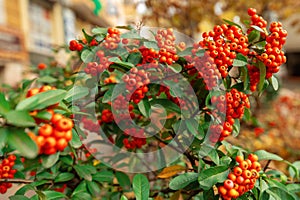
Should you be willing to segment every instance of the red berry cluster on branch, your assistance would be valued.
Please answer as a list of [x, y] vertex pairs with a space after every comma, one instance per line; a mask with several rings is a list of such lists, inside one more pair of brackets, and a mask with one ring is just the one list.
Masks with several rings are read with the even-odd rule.
[[259, 177], [259, 171], [261, 170], [261, 166], [259, 162], [258, 161], [258, 157], [254, 154], [249, 154], [248, 158], [244, 160], [243, 156], [238, 156], [236, 157], [236, 161], [238, 164], [238, 166], [235, 166], [232, 171], [228, 174], [228, 179], [226, 179], [222, 185], [218, 187], [218, 191], [220, 195], [223, 199], [228, 200], [235, 199], [247, 192], [253, 188], [256, 181]]
[[[13, 168], [15, 164], [16, 156], [12, 154], [13, 155], [9, 155], [7, 158], [3, 159], [0, 165], [0, 178], [7, 179], [7, 178], [10, 179], [14, 178], [14, 176], [17, 171], [18, 170], [14, 169]], [[5, 182], [1, 182], [0, 185], [0, 193], [3, 194], [7, 192], [7, 188], [8, 189], [12, 187], [12, 183]]]
[[86, 117], [84, 117], [81, 119], [82, 125], [83, 123], [83, 128], [86, 130], [88, 130], [92, 132], [96, 132], [96, 134], [99, 130], [99, 123], [101, 122], [94, 122], [93, 120]]
[[146, 144], [146, 139], [144, 134], [144, 130], [142, 129], [138, 131], [138, 130], [134, 128], [124, 129], [124, 135], [129, 137], [123, 139], [123, 143], [125, 147], [125, 148], [133, 150], [134, 149], [138, 148], [142, 148], [142, 146]]
[[[267, 24], [267, 22], [263, 17], [258, 15], [256, 9], [252, 8], [249, 8], [248, 11], [248, 15], [251, 17], [251, 21], [250, 25], [258, 26], [259, 28], [264, 29], [266, 28]], [[252, 27], [247, 30], [248, 35], [253, 29], [254, 31], [254, 28]], [[265, 37], [266, 34], [262, 32], [261, 31], [261, 36]]]
[[173, 32], [173, 29], [169, 28], [168, 29], [164, 29], [158, 30], [156, 35], [155, 38], [158, 44], [159, 49], [160, 47], [159, 54], [159, 62], [162, 63], [166, 63], [169, 65], [173, 64], [172, 63], [177, 61], [179, 57], [176, 53], [175, 42], [175, 36]]
[[[38, 136], [31, 132], [30, 131], [29, 135], [37, 144], [39, 148], [39, 154], [53, 154], [59, 151], [63, 151], [68, 144], [68, 142], [72, 139], [72, 135], [73, 121], [70, 119], [62, 115], [63, 114], [55, 113], [51, 108], [54, 106], [49, 106], [46, 111], [51, 115], [51, 120], [41, 119], [37, 118], [39, 110], [32, 111], [30, 114], [35, 120], [37, 124], [41, 124], [41, 125], [38, 131]], [[55, 88], [48, 86], [43, 86], [40, 88], [34, 88], [28, 91], [27, 96], [28, 98], [38, 93], [43, 92], [49, 90], [55, 90]]]
[[233, 63], [233, 59], [236, 58], [236, 52], [242, 53], [243, 55], [247, 55], [249, 51], [248, 46], [248, 39], [243, 33], [241, 29], [236, 26], [226, 25], [228, 24], [224, 24], [220, 26], [219, 25], [215, 26], [213, 31], [202, 33], [203, 40], [198, 43], [203, 48], [207, 49], [208, 55], [213, 58], [214, 58], [214, 62], [217, 66], [223, 78], [225, 78], [228, 74], [228, 69]]
[[108, 33], [106, 37], [105, 36], [105, 40], [102, 44], [106, 49], [113, 50], [117, 48], [119, 43], [120, 43], [121, 39], [120, 38], [120, 31], [118, 29], [114, 28], [108, 28]]
[[71, 40], [69, 43], [69, 49], [72, 51], [81, 51], [83, 49], [83, 45], [82, 44], [75, 40]]
[[134, 67], [130, 69], [130, 73], [129, 74], [125, 74], [122, 78], [126, 85], [126, 88], [129, 92], [130, 97], [126, 98], [133, 100], [134, 103], [137, 104], [144, 98], [146, 93], [148, 92], [148, 88], [147, 86], [150, 82], [150, 80], [148, 74], [145, 70], [136, 68], [137, 67]]

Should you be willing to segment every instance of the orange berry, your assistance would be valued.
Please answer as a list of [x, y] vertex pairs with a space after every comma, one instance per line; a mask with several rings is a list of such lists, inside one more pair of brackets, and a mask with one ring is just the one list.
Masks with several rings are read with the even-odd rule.
[[39, 135], [47, 137], [51, 135], [53, 132], [53, 128], [52, 126], [48, 124], [44, 124], [43, 126], [39, 128], [39, 132], [38, 130]]

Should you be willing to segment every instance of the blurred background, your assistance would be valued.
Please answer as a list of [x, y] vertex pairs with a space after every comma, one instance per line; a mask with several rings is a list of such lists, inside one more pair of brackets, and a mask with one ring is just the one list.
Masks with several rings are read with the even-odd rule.
[[[300, 97], [299, 93], [300, 89], [300, 0], [238, 0], [125, 0], [0, 0], [0, 83], [14, 85], [23, 78], [27, 76], [26, 72], [30, 66], [34, 66], [41, 62], [46, 62], [55, 56], [52, 50], [56, 46], [66, 44], [72, 39], [81, 37], [81, 29], [83, 28], [88, 31], [95, 26], [105, 27], [131, 24], [135, 26], [141, 25], [166, 28], [170, 27], [197, 40], [201, 38], [201, 33], [212, 29], [215, 24], [221, 24], [223, 18], [239, 23], [247, 19], [247, 9], [252, 6], [269, 21], [281, 21], [288, 34], [285, 50], [288, 59], [278, 75], [281, 81], [280, 93], [270, 90], [261, 103], [254, 100], [256, 108], [253, 113], [254, 118], [250, 124], [244, 124], [243, 134], [236, 139], [231, 139], [236, 143], [244, 145], [252, 149], [264, 148], [291, 160], [300, 160]], [[57, 59], [64, 60], [64, 54]], [[253, 139], [256, 142], [245, 142]]]
[[210, 29], [216, 24], [221, 24], [223, 18], [231, 20], [237, 23], [241, 22], [247, 18], [247, 7], [255, 7], [268, 21], [280, 20], [289, 33], [285, 47], [288, 58], [288, 62], [281, 70], [284, 75], [295, 76], [300, 76], [300, 71], [297, 67], [300, 63], [300, 40], [298, 36], [300, 32], [300, 1], [296, 0], [262, 0], [258, 1], [250, 0], [183, 0], [179, 1], [171, 0], [0, 0], [0, 83], [14, 84], [23, 78], [25, 67], [43, 62], [49, 58], [53, 57], [52, 48], [58, 45], [66, 44], [72, 39], [80, 37], [82, 28], [89, 30], [93, 27], [98, 26], [106, 27], [111, 26], [131, 24], [142, 24], [146, 26], [165, 27], [163, 28], [172, 27], [178, 31], [188, 35], [197, 40], [201, 37], [201, 33]]

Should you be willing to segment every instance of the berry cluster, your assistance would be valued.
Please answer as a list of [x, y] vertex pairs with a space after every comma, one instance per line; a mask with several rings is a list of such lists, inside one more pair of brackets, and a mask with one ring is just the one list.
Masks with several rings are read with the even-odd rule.
[[83, 128], [86, 130], [88, 130], [92, 132], [98, 132], [99, 130], [99, 124], [101, 122], [98, 122], [98, 123], [93, 121], [93, 120], [86, 117], [84, 117], [81, 119], [82, 125], [83, 123]]
[[130, 92], [129, 93], [128, 99], [134, 100], [132, 101], [136, 104], [137, 104], [146, 96], [144, 95], [148, 92], [148, 88], [147, 86], [150, 82], [150, 78], [149, 80], [148, 74], [145, 70], [136, 68], [137, 67], [134, 67], [130, 69], [130, 73], [129, 74], [125, 74], [122, 78], [126, 85], [126, 89]]
[[[41, 125], [38, 131], [37, 137], [34, 133], [30, 132], [29, 135], [37, 144], [39, 148], [39, 154], [53, 154], [59, 151], [63, 151], [68, 144], [68, 142], [72, 139], [72, 135], [73, 121], [70, 119], [62, 115], [63, 114], [55, 113], [51, 108], [54, 106], [49, 106], [46, 111], [51, 115], [50, 120], [44, 119], [39, 119], [37, 116], [40, 111], [35, 110], [29, 114], [35, 119], [36, 123]], [[43, 92], [49, 90], [54, 90], [55, 88], [48, 86], [43, 86], [40, 88], [34, 88], [28, 91], [27, 96], [28, 98], [38, 93]]]
[[75, 40], [71, 40], [69, 43], [69, 49], [72, 51], [81, 51], [83, 49], [83, 45], [81, 43], [77, 43], [79, 42]]
[[121, 39], [120, 38], [120, 31], [118, 29], [114, 28], [108, 28], [108, 32], [105, 38], [105, 40], [102, 44], [106, 49], [113, 50], [117, 48], [119, 43], [120, 43]]
[[[248, 10], [248, 14], [251, 18], [251, 22], [250, 25], [252, 25], [257, 26], [262, 29], [265, 29], [267, 25], [267, 21], [261, 16], [257, 15], [257, 13], [256, 9], [252, 8], [249, 8]], [[247, 31], [248, 34], [253, 30], [255, 29], [252, 27], [250, 27]], [[261, 31], [261, 36], [264, 37], [265, 37], [266, 34], [262, 32]]]
[[41, 126], [38, 131], [38, 136], [31, 136], [36, 142], [39, 148], [40, 155], [41, 154], [46, 154], [48, 155], [56, 153], [58, 151], [62, 151], [67, 147], [68, 143], [72, 138], [72, 133], [73, 123], [71, 119], [67, 118], [62, 115], [58, 113], [54, 113], [52, 116], [51, 120]]
[[256, 181], [259, 177], [259, 171], [261, 170], [261, 166], [256, 155], [252, 154], [249, 154], [248, 158], [244, 160], [243, 156], [238, 156], [236, 157], [236, 161], [238, 164], [238, 166], [235, 166], [231, 172], [228, 176], [228, 180], [227, 178], [222, 185], [218, 187], [218, 191], [221, 197], [226, 200], [230, 200], [233, 198], [237, 198], [247, 192], [253, 188]]
[[112, 110], [106, 109], [105, 108], [102, 112], [100, 121], [102, 122], [100, 123], [109, 123], [113, 122], [114, 118], [113, 119], [113, 115], [111, 111]]
[[222, 113], [226, 112], [226, 116], [225, 121], [223, 125], [212, 125], [211, 128], [212, 131], [211, 140], [215, 142], [218, 138], [219, 142], [223, 140], [231, 134], [233, 130], [234, 119], [241, 119], [243, 116], [245, 107], [250, 109], [250, 103], [247, 95], [242, 92], [238, 91], [237, 89], [233, 88], [230, 92], [226, 92], [226, 95], [214, 96], [212, 97], [211, 101], [213, 105], [216, 105], [216, 108], [218, 112]]
[[[2, 179], [10, 178], [14, 178], [14, 176], [17, 171], [18, 170], [14, 169], [13, 168], [15, 164], [16, 156], [14, 155], [9, 155], [7, 158], [3, 159], [0, 165], [0, 178]], [[1, 182], [0, 185], [0, 193], [3, 194], [7, 192], [7, 188], [8, 189], [12, 187], [12, 183], [5, 182]]]
[[166, 63], [170, 65], [178, 60], [179, 56], [176, 54], [175, 39], [176, 39], [174, 33], [173, 34], [173, 29], [170, 28], [166, 29], [158, 30], [156, 35], [155, 38], [158, 44], [159, 49], [160, 47], [159, 54], [159, 62], [162, 63]]
[[[152, 48], [147, 48], [143, 46], [139, 48], [139, 50], [141, 53], [143, 58], [142, 63], [142, 64], [151, 63], [155, 64], [156, 67], [158, 63], [158, 61], [156, 60], [159, 56], [159, 52], [155, 50]], [[149, 65], [143, 65], [143, 67], [147, 66]]]
[[189, 63], [184, 66], [188, 74], [191, 76], [197, 75], [196, 78], [198, 79], [202, 77], [205, 83], [206, 89], [211, 90], [212, 88], [217, 86], [218, 82], [217, 82], [221, 77], [221, 75], [215, 63], [213, 58], [209, 56], [208, 52], [205, 52], [203, 57], [201, 57], [197, 56], [197, 52], [201, 51], [199, 44], [195, 43], [197, 44], [193, 44], [192, 55], [185, 56], [185, 57], [188, 62]]
[[209, 56], [213, 58], [214, 62], [217, 66], [223, 78], [225, 78], [228, 74], [228, 67], [232, 66], [234, 57], [236, 59], [236, 52], [242, 53], [243, 55], [247, 55], [249, 51], [248, 46], [248, 39], [243, 33], [241, 29], [236, 26], [226, 25], [228, 24], [224, 24], [220, 26], [218, 25], [214, 27], [213, 31], [202, 33], [203, 40], [198, 43], [203, 48], [207, 49]]
[[175, 103], [176, 104], [180, 107], [183, 107], [185, 105], [185, 101], [183, 100], [179, 97], [175, 97], [171, 95], [170, 88], [168, 87], [164, 87], [166, 86], [161, 85], [157, 95], [158, 97], [161, 93], [165, 93], [168, 99]]
[[123, 144], [127, 149], [132, 150], [137, 148], [141, 148], [142, 146], [146, 144], [146, 140], [143, 129], [139, 130], [139, 131], [134, 128], [124, 129], [124, 135], [129, 137], [123, 139]]

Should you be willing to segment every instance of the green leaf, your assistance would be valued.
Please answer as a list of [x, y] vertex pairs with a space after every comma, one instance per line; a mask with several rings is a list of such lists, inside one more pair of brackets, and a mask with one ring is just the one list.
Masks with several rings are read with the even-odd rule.
[[261, 89], [263, 89], [266, 75], [266, 67], [262, 62], [258, 62], [258, 65], [260, 73], [260, 77], [258, 86], [258, 90], [259, 92], [263, 90]]
[[237, 53], [237, 55], [233, 62], [233, 66], [237, 66], [241, 67], [242, 66], [246, 66], [248, 64], [247, 59], [245, 56], [239, 53], [238, 55]]
[[49, 84], [54, 83], [58, 81], [59, 80], [51, 76], [44, 76], [38, 79], [36, 80], [41, 83], [45, 83]]
[[199, 151], [199, 157], [203, 157], [207, 156], [217, 165], [219, 165], [219, 157], [216, 149], [212, 146], [204, 143], [201, 147]]
[[270, 160], [281, 161], [284, 159], [279, 156], [275, 154], [267, 152], [268, 151], [263, 150], [259, 150], [255, 152], [254, 153], [258, 156], [259, 160]]
[[66, 95], [64, 99], [69, 102], [73, 100], [73, 101], [76, 100], [81, 99], [89, 94], [89, 89], [87, 87], [79, 86], [75, 86], [69, 90]]
[[128, 200], [128, 198], [126, 196], [122, 195], [120, 199], [121, 200]]
[[244, 112], [243, 120], [244, 119], [246, 121], [250, 121], [251, 119], [251, 109], [245, 107]]
[[5, 146], [7, 141], [7, 137], [9, 133], [8, 129], [3, 127], [0, 127], [0, 149], [1, 149]]
[[73, 128], [72, 131], [72, 138], [70, 142], [69, 142], [72, 147], [77, 148], [81, 147], [82, 145], [82, 143], [79, 136]]
[[128, 55], [127, 62], [132, 63], [134, 65], [136, 65], [140, 63], [142, 59], [142, 57], [141, 53], [137, 52], [132, 52], [134, 53], [131, 53]]
[[117, 171], [115, 174], [116, 177], [120, 185], [123, 189], [124, 190], [129, 190], [129, 189], [131, 185], [130, 180], [127, 174], [123, 173], [124, 172]]
[[259, 40], [260, 35], [259, 31], [258, 31], [254, 29], [255, 30], [253, 30], [249, 33], [248, 38], [249, 43], [251, 43], [255, 42]]
[[255, 25], [251, 25], [251, 27], [260, 32], [264, 33], [264, 30], [261, 28]]
[[132, 68], [133, 66], [134, 68], [134, 64], [127, 62], [122, 61], [117, 57], [112, 57], [108, 59], [110, 61], [114, 63], [122, 66], [125, 67], [126, 70], [128, 70]]
[[145, 99], [141, 99], [143, 100], [139, 102], [138, 105], [139, 110], [143, 116], [148, 117], [150, 116], [150, 111], [151, 107], [149, 102], [148, 99], [149, 98], [143, 98]]
[[196, 52], [196, 56], [201, 57], [203, 57], [205, 53], [206, 50], [205, 49], [201, 49]]
[[153, 106], [156, 104], [160, 105], [165, 109], [169, 111], [175, 112], [177, 113], [181, 113], [181, 111], [178, 105], [174, 103], [170, 100], [166, 99], [155, 99], [150, 101], [150, 105]]
[[96, 173], [96, 169], [92, 166], [84, 165], [75, 165], [74, 168], [78, 175], [82, 178], [83, 178], [88, 181], [92, 181], [92, 174]]
[[95, 182], [89, 181], [87, 181], [87, 188], [89, 192], [92, 196], [97, 197], [100, 193], [101, 192], [100, 189], [99, 185]]
[[223, 21], [230, 25], [236, 26], [241, 29], [243, 28], [238, 24], [234, 22], [230, 21], [226, 19], [222, 19]]
[[126, 32], [120, 35], [122, 36], [119, 37], [123, 38], [132, 39], [142, 39], [142, 37], [134, 30], [133, 30], [129, 32]]
[[35, 120], [30, 116], [28, 112], [24, 111], [21, 111], [13, 110], [9, 112], [6, 115], [7, 122], [12, 125], [14, 125], [20, 127], [27, 127], [36, 126]]
[[112, 183], [114, 175], [112, 171], [101, 171], [99, 172], [98, 172], [92, 175], [92, 180], [94, 181], [98, 181], [99, 183], [106, 182]]
[[167, 65], [169, 69], [170, 68], [173, 72], [177, 73], [180, 73], [182, 69], [182, 66], [180, 65], [181, 64], [175, 63], [171, 65]]
[[90, 35], [86, 33], [86, 32], [83, 28], [82, 31], [84, 35], [84, 36], [88, 43], [92, 41], [93, 37], [93, 36]]
[[191, 133], [195, 136], [199, 138], [199, 136], [198, 129], [199, 125], [198, 121], [192, 118], [191, 118], [184, 120], [184, 121], [189, 132]]
[[27, 197], [22, 195], [13, 195], [15, 196], [11, 196], [10, 195], [9, 200], [31, 200]]
[[208, 190], [214, 185], [217, 183], [223, 182], [227, 178], [229, 171], [228, 166], [214, 166], [216, 167], [211, 167], [200, 172], [198, 180], [199, 180], [200, 187], [204, 189], [204, 190]]
[[58, 152], [56, 153], [51, 155], [43, 156], [42, 157], [42, 166], [45, 168], [50, 168], [58, 161], [60, 153]]
[[300, 161], [296, 161], [292, 163], [288, 163], [289, 165], [288, 171], [289, 171], [290, 176], [297, 179], [299, 175], [300, 169]]
[[106, 28], [105, 28], [98, 27], [94, 28], [90, 31], [94, 34], [101, 34], [106, 35], [107, 34], [107, 30], [109, 29]]
[[56, 183], [61, 182], [66, 182], [71, 180], [75, 177], [73, 173], [65, 172], [61, 173], [54, 179], [55, 184]]
[[193, 48], [194, 47], [189, 47], [187, 48], [182, 51], [178, 53], [178, 56], [183, 57], [189, 55], [191, 55], [191, 51]]
[[86, 181], [81, 181], [81, 182], [75, 189], [72, 194], [72, 196], [77, 194], [81, 194], [82, 193], [87, 192], [86, 183]]
[[235, 121], [233, 125], [233, 132], [232, 133], [233, 137], [239, 136], [238, 135], [240, 132], [240, 120], [239, 119], [235, 119]]
[[279, 88], [279, 83], [277, 77], [276, 77], [273, 75], [269, 80], [270, 83], [275, 91], [277, 91]]
[[61, 161], [68, 165], [72, 165], [73, 163], [73, 158], [69, 155], [65, 156], [61, 156], [60, 159]]
[[66, 198], [66, 195], [62, 193], [54, 191], [49, 190], [47, 191], [43, 191], [43, 192], [45, 195], [47, 200], [51, 200], [64, 199]]
[[88, 63], [93, 61], [95, 54], [94, 56], [94, 52], [88, 49], [84, 49], [82, 52], [80, 57], [81, 59], [84, 63]]
[[189, 173], [182, 174], [178, 176], [171, 180], [171, 181], [169, 185], [170, 189], [174, 190], [178, 190], [183, 188], [190, 184], [191, 183], [195, 181], [197, 181], [198, 177], [198, 173], [188, 172]]
[[82, 192], [82, 193], [74, 195], [75, 196], [72, 196], [71, 200], [84, 200], [82, 199], [87, 200], [92, 200], [92, 198], [90, 194], [85, 192]]
[[268, 189], [265, 191], [276, 199], [274, 200], [295, 200], [295, 198], [293, 196], [283, 189], [278, 187], [272, 187]]
[[144, 44], [145, 47], [148, 48], [152, 48], [156, 50], [157, 50], [160, 48], [156, 45], [158, 44], [154, 41], [145, 41]]
[[37, 94], [22, 101], [17, 105], [16, 110], [38, 110], [43, 109], [51, 105], [53, 105], [59, 102], [65, 97], [66, 93], [66, 91], [64, 90], [58, 89], [56, 90], [50, 90]]
[[300, 184], [287, 184], [286, 187], [289, 192], [295, 193], [299, 193], [300, 191]]
[[11, 109], [9, 103], [6, 99], [4, 94], [2, 93], [0, 93], [0, 116], [1, 114], [4, 115], [10, 111]]
[[132, 186], [133, 184], [133, 190], [135, 194], [137, 200], [148, 200], [148, 199], [150, 192], [150, 185], [148, 180], [147, 177], [141, 174], [138, 174], [134, 176]]
[[39, 111], [34, 117], [39, 119], [46, 120], [51, 120], [52, 116], [52, 114], [45, 110], [41, 111]]
[[8, 138], [8, 144], [15, 148], [20, 154], [20, 155], [30, 159], [35, 158], [38, 154], [38, 148], [35, 142], [25, 133], [23, 129], [12, 129], [9, 131]]

